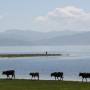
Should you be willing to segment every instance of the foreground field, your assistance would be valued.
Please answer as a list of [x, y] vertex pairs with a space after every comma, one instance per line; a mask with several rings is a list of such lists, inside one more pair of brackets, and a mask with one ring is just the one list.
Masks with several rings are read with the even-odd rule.
[[41, 80], [43, 81], [38, 81], [24, 80], [0, 80], [0, 90], [90, 90], [90, 83], [84, 83], [78, 82], [64, 81], [60, 82], [62, 81], [45, 81]]

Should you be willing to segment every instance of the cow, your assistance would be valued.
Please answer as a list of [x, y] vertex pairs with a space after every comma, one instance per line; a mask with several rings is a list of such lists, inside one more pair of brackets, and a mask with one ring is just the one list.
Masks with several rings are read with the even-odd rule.
[[32, 72], [28, 74], [32, 76], [32, 79], [35, 79], [36, 76], [39, 81], [39, 72]]
[[[58, 80], [63, 80], [63, 72], [53, 72], [52, 74], [51, 72], [51, 77], [55, 77], [55, 81], [57, 78]], [[60, 78], [61, 79], [59, 79], [59, 78]]]
[[57, 72], [58, 81], [60, 77], [60, 80], [63, 80], [63, 72]]
[[[2, 75], [6, 75], [7, 77], [7, 79], [11, 79], [15, 79], [15, 70], [6, 70], [8, 71], [4, 71], [3, 70]], [[12, 77], [10, 78], [10, 74]]]
[[80, 71], [79, 76], [82, 77], [82, 83], [84, 78], [85, 80], [86, 78], [86, 82], [87, 82], [87, 78], [90, 78], [90, 73], [85, 73], [87, 72], [81, 73]]

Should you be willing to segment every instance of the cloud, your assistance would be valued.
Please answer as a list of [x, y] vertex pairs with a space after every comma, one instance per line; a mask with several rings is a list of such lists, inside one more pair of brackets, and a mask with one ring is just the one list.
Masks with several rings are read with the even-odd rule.
[[57, 30], [62, 30], [60, 31], [67, 30], [72, 30], [76, 31], [74, 30], [81, 31], [85, 31], [85, 30], [89, 31], [90, 29], [90, 13], [88, 12], [86, 12], [82, 9], [72, 6], [65, 6], [67, 7], [57, 8], [54, 10], [47, 13], [47, 15], [43, 16], [39, 16], [34, 19], [35, 24], [37, 28], [37, 29], [46, 31]]

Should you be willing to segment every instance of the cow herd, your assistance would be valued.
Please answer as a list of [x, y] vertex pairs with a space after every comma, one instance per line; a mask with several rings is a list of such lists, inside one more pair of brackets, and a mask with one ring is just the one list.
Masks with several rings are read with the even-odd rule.
[[[4, 71], [3, 70], [2, 75], [6, 75], [7, 77], [7, 79], [15, 79], [15, 70], [6, 70], [8, 71]], [[63, 80], [64, 76], [63, 72], [53, 72], [52, 74], [51, 72], [51, 77], [54, 77], [56, 81], [57, 80]], [[35, 79], [39, 80], [39, 76], [40, 78], [39, 73], [40, 72], [30, 72], [29, 74], [31, 77], [31, 81], [32, 79], [37, 80]], [[85, 78], [86, 81], [87, 83], [87, 78], [90, 78], [90, 73], [82, 72], [84, 73], [80, 72], [79, 75], [81, 78], [82, 76], [82, 83]], [[10, 78], [10, 76], [11, 76], [11, 77]]]

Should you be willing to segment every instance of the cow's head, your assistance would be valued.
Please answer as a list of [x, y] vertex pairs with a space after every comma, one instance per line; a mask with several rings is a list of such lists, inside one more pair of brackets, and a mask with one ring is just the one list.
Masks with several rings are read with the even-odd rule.
[[6, 74], [6, 71], [4, 71], [3, 70], [2, 75]]

